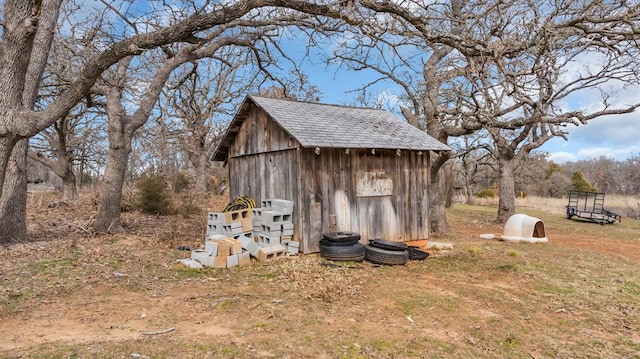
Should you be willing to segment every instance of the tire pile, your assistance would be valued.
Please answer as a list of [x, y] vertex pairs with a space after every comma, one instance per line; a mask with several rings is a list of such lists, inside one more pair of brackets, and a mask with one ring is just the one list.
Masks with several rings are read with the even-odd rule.
[[320, 242], [320, 253], [322, 258], [334, 261], [359, 261], [366, 260], [374, 264], [387, 265], [402, 265], [406, 264], [408, 260], [425, 260], [429, 254], [415, 247], [408, 246], [404, 243], [380, 239], [374, 239], [370, 240], [368, 245], [364, 245], [360, 243], [360, 235], [352, 232], [334, 232], [323, 234], [323, 238]]

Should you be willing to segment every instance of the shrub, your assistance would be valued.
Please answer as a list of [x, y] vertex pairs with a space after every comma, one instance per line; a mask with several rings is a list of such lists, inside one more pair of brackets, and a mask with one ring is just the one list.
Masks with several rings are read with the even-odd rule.
[[145, 213], [152, 214], [158, 214], [163, 215], [168, 213], [170, 206], [170, 198], [162, 178], [155, 176], [147, 176], [142, 178], [136, 183], [137, 193], [136, 202], [135, 200], [136, 207]]
[[179, 212], [182, 216], [186, 218], [192, 215], [198, 215], [203, 213], [203, 209], [198, 205], [193, 197], [189, 195], [182, 196], [182, 204], [179, 210]]
[[573, 189], [577, 191], [595, 192], [595, 188], [590, 185], [584, 178], [582, 173], [579, 171], [575, 171], [572, 175], [572, 181]]
[[187, 176], [184, 172], [178, 172], [175, 177], [173, 186], [174, 188], [174, 192], [176, 193], [180, 193], [187, 189], [188, 189], [189, 184], [189, 180]]
[[493, 190], [489, 189], [484, 189], [476, 194], [476, 197], [481, 198], [493, 198], [495, 197], [495, 193]]

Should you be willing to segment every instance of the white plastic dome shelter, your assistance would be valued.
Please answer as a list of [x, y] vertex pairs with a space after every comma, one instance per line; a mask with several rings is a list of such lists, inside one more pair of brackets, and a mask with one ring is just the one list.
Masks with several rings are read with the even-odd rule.
[[546, 235], [544, 224], [540, 219], [523, 214], [515, 214], [509, 218], [504, 227], [504, 233], [499, 239], [510, 242], [546, 243], [548, 242]]

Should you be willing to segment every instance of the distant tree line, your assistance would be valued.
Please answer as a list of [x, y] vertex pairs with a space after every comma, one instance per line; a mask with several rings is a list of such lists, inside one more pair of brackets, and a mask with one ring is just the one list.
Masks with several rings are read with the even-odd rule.
[[[515, 187], [517, 196], [535, 196], [561, 198], [566, 196], [568, 191], [573, 190], [625, 195], [640, 195], [640, 154], [633, 155], [623, 160], [617, 160], [603, 156], [598, 158], [568, 162], [560, 164], [548, 160], [548, 153], [531, 153], [516, 170]], [[468, 195], [480, 197], [496, 197], [499, 183], [495, 160], [488, 156], [474, 155], [468, 153], [457, 157], [453, 165], [455, 176], [454, 186]]]

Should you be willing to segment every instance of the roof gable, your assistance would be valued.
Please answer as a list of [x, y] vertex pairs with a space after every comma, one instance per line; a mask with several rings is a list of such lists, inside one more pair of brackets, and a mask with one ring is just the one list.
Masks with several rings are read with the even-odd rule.
[[450, 148], [422, 131], [384, 110], [352, 107], [278, 99], [249, 95], [238, 112], [213, 156], [213, 160], [225, 160], [230, 146], [253, 103], [264, 110], [274, 121], [300, 143], [303, 148], [365, 148], [415, 150], [450, 150]]

